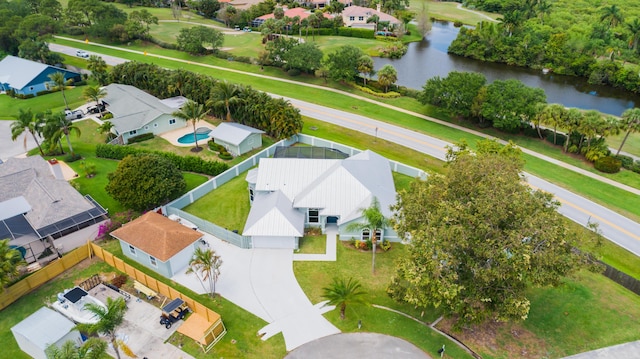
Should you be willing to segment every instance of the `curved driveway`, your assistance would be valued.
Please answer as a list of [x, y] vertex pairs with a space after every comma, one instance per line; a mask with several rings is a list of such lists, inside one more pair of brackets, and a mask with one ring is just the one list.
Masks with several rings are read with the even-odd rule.
[[[555, 185], [526, 173], [530, 185], [553, 193], [562, 204], [559, 212], [584, 227], [589, 221], [598, 223], [603, 236], [640, 257], [640, 225], [633, 221], [602, 206]], [[304, 115], [383, 138], [440, 159], [444, 159], [444, 146], [449, 145], [447, 142], [397, 126], [358, 115], [294, 99], [289, 99]], [[467, 129], [403, 109], [355, 95], [344, 93], [339, 90], [301, 83], [289, 80], [273, 78], [275, 80], [294, 83], [298, 85], [316, 87], [322, 90], [340, 93], [382, 106], [393, 109], [406, 114], [422, 118], [488, 138], [493, 137], [471, 130]], [[626, 190], [632, 195], [640, 195], [640, 190], [624, 185], [598, 175], [563, 163], [559, 161], [526, 149], [521, 149], [526, 153], [530, 154], [549, 162], [560, 165], [570, 170]], [[260, 74], [255, 74], [203, 64], [195, 64], [191, 62], [159, 55], [149, 55], [156, 57], [212, 68], [266, 78], [271, 78]], [[50, 44], [51, 50], [71, 54], [75, 54], [75, 48], [54, 44]], [[139, 54], [139, 51], [124, 49], [105, 45], [93, 44]], [[110, 57], [120, 62], [126, 60]], [[73, 39], [67, 40], [78, 41]]]

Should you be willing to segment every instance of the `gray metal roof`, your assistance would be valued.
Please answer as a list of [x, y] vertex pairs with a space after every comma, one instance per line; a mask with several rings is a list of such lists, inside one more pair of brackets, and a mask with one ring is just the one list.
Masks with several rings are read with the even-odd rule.
[[74, 330], [75, 324], [61, 314], [53, 310], [46, 307], [41, 307], [40, 309], [23, 320], [10, 329], [14, 334], [19, 334], [26, 338], [40, 349], [45, 350], [48, 345], [55, 343], [66, 335], [71, 331]]
[[70, 72], [70, 71], [53, 66], [32, 61], [9, 55], [4, 58], [0, 63], [0, 83], [8, 83], [12, 88], [19, 89], [23, 88], [36, 77], [49, 67], [65, 72]]
[[55, 179], [47, 162], [41, 156], [33, 156], [25, 158], [12, 158], [0, 165], [0, 203], [11, 203], [12, 199], [23, 197], [32, 208], [25, 216], [31, 225], [37, 229], [47, 226], [94, 208], [94, 206], [90, 203], [68, 183], [64, 180]]
[[210, 136], [212, 137], [231, 144], [237, 146], [248, 137], [252, 134], [257, 133], [265, 133], [264, 131], [240, 124], [236, 123], [224, 122], [211, 131]]
[[285, 195], [279, 190], [274, 192], [256, 194], [243, 233], [246, 236], [285, 236], [302, 237], [304, 234], [304, 224], [305, 214], [292, 207], [291, 203]]
[[162, 115], [167, 114], [171, 115], [175, 109], [167, 105], [157, 98], [133, 86], [113, 83], [104, 88], [107, 94], [102, 100], [108, 104], [108, 110], [115, 116], [111, 121], [119, 133], [122, 133], [140, 129]]

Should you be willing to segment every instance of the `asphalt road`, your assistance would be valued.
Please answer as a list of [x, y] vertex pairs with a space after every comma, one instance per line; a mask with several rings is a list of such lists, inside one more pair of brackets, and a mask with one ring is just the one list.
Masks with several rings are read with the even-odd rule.
[[[586, 226], [590, 222], [599, 224], [599, 229], [604, 237], [637, 255], [640, 256], [640, 224], [591, 201], [546, 181], [529, 174], [525, 174], [531, 186], [554, 194], [557, 200], [562, 204], [559, 212], [580, 225]], [[287, 98], [295, 107], [299, 108], [303, 115], [375, 136], [404, 146], [442, 160], [445, 158], [445, 146], [452, 144], [442, 140], [387, 123], [350, 113], [290, 98]], [[50, 44], [50, 50], [71, 55], [75, 55], [76, 48], [54, 44]], [[114, 65], [128, 61], [121, 58], [100, 55], [110, 65]], [[557, 160], [553, 162], [562, 165]], [[630, 196], [635, 195], [629, 192]]]

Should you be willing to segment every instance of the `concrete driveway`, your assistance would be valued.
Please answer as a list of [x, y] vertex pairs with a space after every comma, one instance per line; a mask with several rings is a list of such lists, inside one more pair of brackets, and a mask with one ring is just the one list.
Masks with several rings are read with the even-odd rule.
[[[30, 133], [26, 132], [19, 136], [16, 141], [12, 141], [11, 136], [11, 131], [10, 126], [15, 121], [10, 121], [0, 120], [0, 160], [5, 161], [9, 158], [23, 154], [37, 146]], [[26, 149], [24, 145], [24, 141], [25, 133], [27, 137]]]
[[[266, 321], [268, 325], [258, 331], [264, 341], [282, 331], [288, 352], [304, 344], [329, 335], [341, 332], [321, 315], [334, 307], [323, 307], [323, 303], [312, 304], [300, 287], [293, 273], [293, 251], [284, 249], [242, 249], [205, 233], [205, 240], [221, 257], [223, 261], [221, 272], [215, 291], [232, 302]], [[194, 274], [185, 274], [186, 268], [171, 279], [199, 293], [205, 293], [206, 291]]]

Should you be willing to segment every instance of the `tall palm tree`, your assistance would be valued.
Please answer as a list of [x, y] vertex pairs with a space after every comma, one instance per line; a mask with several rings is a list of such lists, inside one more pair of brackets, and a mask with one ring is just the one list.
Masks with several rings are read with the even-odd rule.
[[100, 117], [102, 117], [102, 111], [100, 105], [99, 100], [107, 95], [106, 91], [99, 86], [97, 85], [95, 86], [89, 86], [83, 90], [83, 95], [86, 99], [91, 101], [95, 101], [97, 107], [100, 111]]
[[98, 127], [97, 131], [102, 134], [107, 134], [107, 139], [108, 141], [112, 140], [115, 135], [112, 131], [115, 125], [110, 121], [106, 120]]
[[42, 126], [45, 124], [42, 115], [43, 114], [33, 115], [30, 109], [26, 110], [21, 108], [15, 121], [11, 124], [11, 140], [15, 141], [21, 134], [25, 133], [24, 140], [24, 147], [26, 150], [27, 142], [27, 136], [26, 132], [30, 133], [35, 141], [42, 156], [45, 155], [42, 149], [39, 141], [36, 135], [40, 136], [42, 132]]
[[576, 108], [572, 108], [568, 110], [567, 114], [564, 119], [562, 126], [565, 130], [567, 135], [567, 139], [565, 142], [563, 150], [566, 153], [568, 149], [570, 141], [571, 133], [578, 129], [582, 121], [584, 116], [582, 112]]
[[567, 112], [566, 108], [562, 105], [558, 104], [552, 104], [545, 106], [545, 107], [542, 113], [542, 119], [541, 123], [548, 126], [552, 126], [554, 133], [554, 144], [558, 143], [557, 142], [557, 127], [563, 124], [564, 120], [564, 116], [566, 116]]
[[52, 114], [51, 118], [51, 122], [52, 126], [58, 126], [51, 136], [52, 143], [53, 145], [53, 141], [60, 140], [64, 134], [64, 136], [66, 139], [69, 150], [71, 157], [75, 157], [75, 153], [72, 146], [70, 139], [70, 134], [74, 134], [79, 137], [81, 134], [79, 127], [75, 126], [72, 120], [66, 118], [65, 114], [61, 112]]
[[59, 88], [62, 94], [65, 105], [65, 109], [69, 109], [66, 97], [64, 91], [66, 87], [66, 81], [64, 73], [60, 72], [57, 72], [53, 73], [48, 76], [55, 86], [55, 87]]
[[13, 248], [9, 245], [9, 239], [0, 240], [0, 292], [4, 290], [4, 288], [10, 281], [14, 276], [18, 275], [18, 266], [24, 262], [21, 253], [17, 250]]
[[397, 80], [397, 72], [395, 68], [391, 64], [387, 64], [382, 67], [378, 72], [378, 83], [385, 87], [385, 93], [387, 92], [390, 85], [394, 84]]
[[378, 30], [378, 24], [380, 20], [379, 16], [376, 14], [374, 14], [367, 18], [366, 23], [374, 23], [374, 35]]
[[609, 6], [605, 6], [601, 11], [602, 15], [601, 16], [600, 21], [605, 22], [610, 28], [616, 26], [623, 21], [623, 15], [621, 9], [616, 5], [611, 5]]
[[93, 324], [78, 324], [78, 328], [91, 334], [101, 333], [105, 335], [113, 346], [117, 359], [120, 359], [119, 344], [117, 340], [116, 333], [117, 328], [121, 325], [124, 319], [124, 315], [127, 308], [124, 299], [120, 297], [116, 299], [107, 298], [106, 309], [103, 307], [94, 303], [87, 303], [84, 308], [95, 315], [99, 319], [97, 323]]
[[616, 155], [619, 155], [628, 137], [632, 133], [636, 133], [640, 132], [640, 108], [632, 108], [634, 109], [629, 109], [623, 112], [621, 119], [622, 122], [621, 127], [626, 133], [618, 150], [617, 151]]
[[193, 133], [195, 142], [195, 146], [194, 151], [197, 152], [201, 150], [199, 146], [196, 131], [196, 124], [205, 117], [208, 111], [205, 111], [203, 105], [193, 101], [189, 101], [183, 105], [181, 109], [173, 113], [173, 117], [174, 116], [184, 119], [187, 121], [192, 123], [193, 129]]
[[380, 210], [380, 204], [377, 197], [373, 197], [370, 207], [361, 209], [361, 212], [364, 222], [358, 223], [353, 223], [347, 226], [347, 231], [358, 231], [368, 229], [370, 233], [372, 245], [372, 274], [375, 274], [375, 256], [377, 247], [377, 233], [379, 230], [382, 234], [382, 230], [390, 224], [390, 222]]
[[207, 281], [209, 285], [209, 293], [213, 298], [215, 295], [215, 287], [220, 274], [220, 268], [223, 262], [220, 256], [213, 250], [208, 248], [204, 249], [199, 247], [195, 250], [192, 258], [189, 263], [189, 267], [186, 272], [187, 274], [191, 273], [195, 273], [205, 290], [204, 281]]
[[362, 289], [361, 285], [358, 281], [351, 278], [347, 280], [343, 279], [333, 278], [331, 285], [327, 287], [323, 288], [323, 298], [327, 299], [329, 305], [337, 305], [340, 309], [340, 317], [343, 321], [346, 317], [345, 313], [348, 304], [365, 304], [364, 296], [367, 294]]
[[208, 106], [215, 107], [224, 107], [226, 111], [226, 121], [229, 122], [231, 121], [231, 106], [237, 104], [241, 101], [239, 97], [240, 90], [238, 86], [234, 84], [230, 83], [225, 80], [217, 83], [214, 87], [211, 94], [211, 99], [207, 104]]
[[358, 59], [357, 70], [364, 75], [363, 79], [364, 81], [364, 85], [366, 88], [366, 82], [368, 77], [369, 77], [375, 73], [374, 68], [374, 63], [371, 57], [367, 55], [363, 55]]
[[106, 353], [107, 347], [107, 343], [97, 338], [90, 338], [78, 347], [74, 341], [70, 340], [64, 342], [60, 348], [54, 344], [48, 346], [45, 351], [47, 358], [52, 359], [100, 359]]
[[631, 36], [630, 45], [631, 43], [633, 51], [637, 50], [639, 39], [640, 41], [640, 19], [636, 18], [635, 18], [630, 22], [625, 24], [626, 28], [630, 31], [631, 35]]

